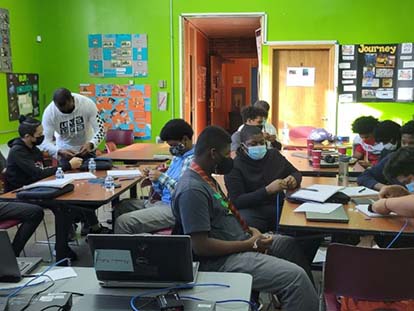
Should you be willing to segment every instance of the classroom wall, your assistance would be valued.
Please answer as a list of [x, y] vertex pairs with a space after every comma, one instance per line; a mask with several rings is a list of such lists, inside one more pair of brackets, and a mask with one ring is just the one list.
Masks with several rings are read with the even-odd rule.
[[[179, 54], [179, 16], [183, 13], [244, 12], [266, 12], [268, 19], [268, 41], [321, 40], [337, 40], [340, 44], [414, 42], [414, 20], [411, 15], [414, 10], [414, 0], [400, 0], [394, 3], [387, 0], [353, 0], [341, 1], [319, 0], [306, 1], [300, 0], [225, 0], [194, 1], [188, 0], [159, 0], [147, 1], [125, 0], [44, 0], [40, 1], [26, 0], [1, 0], [0, 7], [10, 9], [12, 54], [15, 72], [38, 72], [40, 76], [40, 97], [42, 107], [49, 102], [54, 89], [61, 85], [77, 91], [79, 83], [127, 83], [129, 78], [93, 78], [88, 75], [88, 66], [87, 35], [93, 33], [147, 33], [149, 53], [149, 78], [133, 78], [136, 84], [149, 83], [152, 87], [153, 127], [153, 140], [164, 123], [173, 116], [178, 117], [180, 113], [179, 74], [180, 63]], [[340, 125], [344, 131], [349, 128], [350, 120], [361, 114], [372, 113], [382, 119], [389, 118], [405, 121], [412, 118], [414, 111], [414, 104], [344, 104], [339, 107]], [[16, 122], [8, 123], [5, 87], [5, 75], [0, 73], [0, 131], [16, 129]], [[169, 99], [167, 112], [156, 111], [156, 93], [160, 79], [167, 80]], [[261, 97], [266, 100], [269, 95], [269, 85], [265, 82], [269, 75], [269, 60], [268, 49], [264, 46], [262, 54], [263, 65]], [[170, 50], [170, 4], [172, 11], [174, 48], [172, 54]], [[4, 143], [12, 134], [0, 134], [0, 143]], [[41, 34], [44, 40], [39, 45], [35, 41], [36, 34]], [[173, 57], [173, 81], [171, 77], [171, 57]], [[174, 90], [174, 98], [170, 97]]]

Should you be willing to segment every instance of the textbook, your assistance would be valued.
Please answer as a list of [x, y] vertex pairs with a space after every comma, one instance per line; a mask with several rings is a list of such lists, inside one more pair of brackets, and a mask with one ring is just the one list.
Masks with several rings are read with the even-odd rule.
[[73, 182], [75, 180], [72, 178], [66, 178], [62, 179], [56, 179], [40, 181], [36, 182], [32, 184], [26, 185], [21, 188], [22, 189], [26, 190], [27, 189], [31, 189], [37, 187], [45, 187], [58, 188], [62, 189], [63, 188], [67, 185]]
[[138, 177], [142, 175], [141, 171], [138, 169], [134, 169], [136, 170], [108, 170], [107, 173], [108, 176], [117, 177]]

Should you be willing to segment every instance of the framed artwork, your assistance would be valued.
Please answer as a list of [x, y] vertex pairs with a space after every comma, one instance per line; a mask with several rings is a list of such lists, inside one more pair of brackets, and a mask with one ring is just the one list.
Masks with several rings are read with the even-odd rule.
[[231, 111], [239, 112], [246, 104], [246, 88], [244, 87], [232, 87], [231, 92]]

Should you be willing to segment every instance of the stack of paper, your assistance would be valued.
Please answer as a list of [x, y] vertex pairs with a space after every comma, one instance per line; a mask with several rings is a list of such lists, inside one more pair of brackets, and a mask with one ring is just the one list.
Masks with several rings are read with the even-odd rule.
[[324, 202], [333, 195], [344, 187], [340, 186], [336, 186], [328, 185], [314, 184], [314, 185], [304, 188], [302, 188], [297, 191], [291, 195], [291, 198], [306, 201]]
[[172, 155], [168, 154], [154, 154], [153, 157], [154, 160], [165, 160], [172, 159], [173, 157]]
[[62, 188], [67, 185], [73, 182], [75, 180], [71, 178], [65, 178], [63, 179], [58, 179], [41, 181], [31, 184], [23, 186], [22, 188], [25, 189], [29, 189], [37, 187], [45, 187]]
[[79, 180], [86, 179], [93, 179], [97, 178], [96, 175], [93, 174], [89, 172], [84, 172], [82, 173], [65, 173], [64, 178], [67, 179]]
[[302, 204], [293, 211], [296, 212], [314, 212], [328, 214], [340, 207], [342, 207], [342, 204], [334, 203], [322, 203], [324, 204], [318, 203], [312, 203], [308, 202]]
[[142, 175], [141, 171], [137, 169], [133, 170], [108, 170], [107, 173], [108, 176], [117, 177], [138, 177]]
[[346, 187], [339, 191], [347, 195], [352, 198], [353, 197], [373, 196], [377, 196], [379, 192], [374, 190], [361, 186], [357, 187]]

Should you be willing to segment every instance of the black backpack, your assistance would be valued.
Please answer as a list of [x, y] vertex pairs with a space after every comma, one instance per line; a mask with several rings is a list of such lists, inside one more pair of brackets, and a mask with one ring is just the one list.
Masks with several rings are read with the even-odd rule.
[[[112, 159], [108, 158], [101, 158], [97, 157], [99, 158], [93, 158], [96, 164], [96, 170], [111, 170], [113, 166], [113, 164]], [[81, 167], [80, 165], [80, 170], [83, 171], [88, 171], [88, 165], [91, 158], [89, 158], [84, 160], [83, 161]]]
[[74, 185], [72, 184], [68, 184], [63, 187], [64, 188], [52, 187], [47, 187], [41, 186], [28, 189], [20, 190], [22, 191], [17, 192], [16, 197], [19, 199], [52, 199], [57, 197], [63, 194], [70, 192], [74, 190]]

